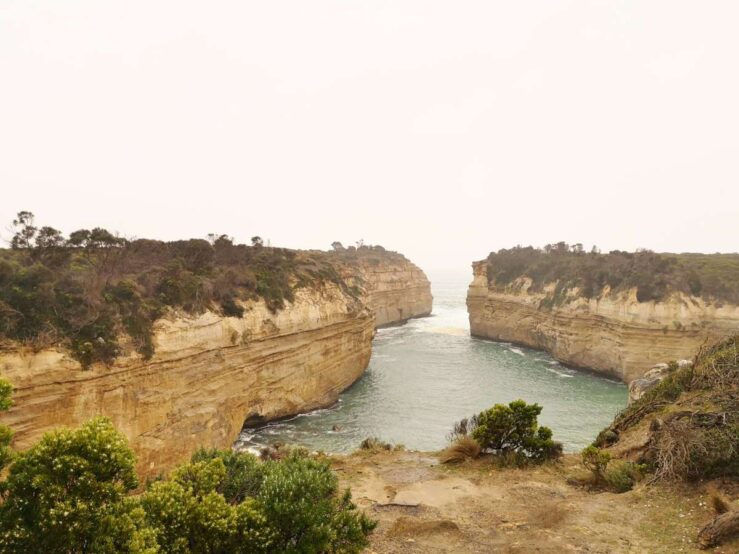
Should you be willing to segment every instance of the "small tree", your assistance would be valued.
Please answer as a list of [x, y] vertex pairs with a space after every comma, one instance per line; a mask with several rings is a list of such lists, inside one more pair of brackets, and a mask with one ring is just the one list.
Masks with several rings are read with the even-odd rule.
[[36, 235], [38, 230], [34, 225], [34, 213], [26, 211], [22, 211], [17, 214], [17, 218], [13, 220], [12, 224], [16, 231], [11, 240], [11, 248], [16, 249], [26, 249], [31, 248], [33, 239]]
[[561, 455], [563, 445], [552, 440], [552, 431], [548, 427], [538, 426], [537, 418], [543, 408], [537, 404], [528, 404], [522, 400], [516, 400], [507, 405], [497, 404], [488, 410], [481, 412], [477, 418], [476, 425], [471, 434], [484, 450], [497, 454], [506, 455], [512, 454], [521, 458], [536, 461], [543, 461]]
[[581, 452], [581, 459], [582, 465], [592, 473], [595, 484], [602, 485], [605, 481], [605, 475], [606, 469], [611, 459], [611, 456], [609, 452], [600, 449], [592, 445], [590, 445]]
[[262, 247], [263, 245], [263, 239], [259, 236], [253, 236], [251, 239], [252, 246], [255, 247]]

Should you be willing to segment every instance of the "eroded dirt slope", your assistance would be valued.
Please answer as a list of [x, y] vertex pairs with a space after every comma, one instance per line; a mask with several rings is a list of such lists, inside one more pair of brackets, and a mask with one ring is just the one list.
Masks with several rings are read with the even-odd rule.
[[[381, 553], [426, 553], [430, 552], [481, 553], [501, 552], [506, 553], [656, 553], [699, 552], [694, 541], [698, 529], [712, 517], [705, 484], [689, 486], [642, 485], [627, 493], [591, 492], [569, 484], [567, 478], [580, 472], [579, 456], [567, 455], [563, 462], [532, 469], [496, 469], [485, 459], [452, 467], [439, 464], [435, 455], [427, 453], [382, 451], [335, 458], [332, 463], [344, 486], [350, 486], [356, 503], [379, 521], [368, 552]], [[711, 552], [739, 553], [739, 540]], [[731, 484], [721, 483], [724, 490]]]

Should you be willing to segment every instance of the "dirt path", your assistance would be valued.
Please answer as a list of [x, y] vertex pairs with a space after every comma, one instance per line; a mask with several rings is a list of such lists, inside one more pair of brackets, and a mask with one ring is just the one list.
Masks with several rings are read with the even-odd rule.
[[[379, 522], [368, 551], [379, 553], [432, 553], [436, 552], [475, 553], [657, 553], [700, 552], [693, 543], [698, 529], [712, 517], [704, 487], [641, 486], [625, 494], [593, 493], [567, 484], [567, 476], [580, 471], [576, 456], [567, 456], [562, 464], [524, 470], [492, 468], [489, 461], [481, 460], [454, 467], [440, 465], [434, 454], [384, 451], [375, 453], [362, 453], [334, 459], [332, 463], [344, 486], [351, 487], [355, 502]], [[739, 553], [739, 540], [711, 552]]]

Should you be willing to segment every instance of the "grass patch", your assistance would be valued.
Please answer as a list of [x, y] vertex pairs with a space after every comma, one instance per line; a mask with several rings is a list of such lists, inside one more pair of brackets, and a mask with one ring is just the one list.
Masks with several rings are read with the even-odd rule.
[[460, 463], [470, 459], [475, 459], [481, 454], [481, 447], [477, 441], [470, 437], [463, 436], [454, 441], [451, 445], [442, 451], [440, 455], [440, 461], [445, 464], [452, 463]]

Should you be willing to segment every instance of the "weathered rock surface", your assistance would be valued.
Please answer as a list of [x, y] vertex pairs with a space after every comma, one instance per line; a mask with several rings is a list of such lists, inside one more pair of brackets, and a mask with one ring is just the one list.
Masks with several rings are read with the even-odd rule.
[[370, 260], [362, 260], [352, 269], [358, 272], [358, 277], [362, 280], [366, 294], [365, 300], [376, 316], [376, 323], [378, 327], [403, 323], [409, 319], [430, 315], [432, 308], [432, 298], [429, 281], [423, 271], [413, 263], [402, 258], [390, 263], [374, 263]]
[[633, 402], [644, 396], [644, 394], [655, 387], [671, 373], [673, 369], [688, 367], [692, 365], [692, 361], [688, 360], [679, 360], [676, 366], [671, 366], [667, 363], [660, 363], [655, 365], [651, 368], [640, 378], [632, 380], [629, 384], [629, 403]]
[[188, 457], [199, 446], [229, 447], [238, 434], [246, 418], [254, 421], [269, 420], [335, 403], [339, 393], [361, 376], [369, 361], [374, 324], [373, 314], [360, 303], [334, 289], [320, 291], [299, 290], [294, 304], [274, 315], [260, 302], [251, 307], [243, 319], [222, 317], [213, 313], [158, 321], [155, 337], [156, 354], [147, 362], [132, 354], [118, 358], [112, 367], [96, 366], [86, 372], [61, 349], [49, 349], [37, 353], [16, 351], [2, 353], [2, 373], [14, 386], [14, 406], [2, 419], [16, 431], [15, 447], [23, 449], [36, 441], [43, 432], [58, 425], [77, 425], [96, 415], [107, 415], [130, 440], [138, 458], [139, 471], [144, 475], [157, 473]]
[[517, 343], [547, 351], [564, 363], [595, 370], [618, 378], [627, 383], [642, 377], [649, 368], [658, 362], [688, 358], [705, 342], [735, 333], [739, 327], [739, 306], [729, 305], [717, 306], [708, 304], [699, 298], [676, 294], [667, 302], [638, 302], [634, 291], [619, 295], [604, 295], [598, 299], [572, 298], [562, 305], [546, 308], [540, 305], [546, 294], [530, 293], [526, 282], [503, 288], [488, 284], [486, 261], [473, 263], [474, 277], [468, 291], [467, 301], [471, 332], [474, 336]]
[[86, 371], [61, 348], [49, 348], [37, 352], [11, 347], [0, 351], [0, 373], [14, 385], [14, 407], [0, 418], [15, 431], [14, 446], [21, 450], [31, 445], [45, 432], [60, 425], [75, 426], [97, 415], [107, 416], [127, 436], [138, 457], [138, 473], [144, 477], [157, 474], [188, 458], [199, 446], [227, 448], [235, 441], [245, 421], [255, 424], [333, 404], [340, 393], [357, 380], [368, 366], [375, 324], [387, 324], [428, 313], [431, 309], [428, 281], [421, 271], [409, 262], [397, 265], [393, 262], [383, 266], [356, 269], [364, 280], [365, 296], [358, 299], [333, 284], [317, 289], [299, 288], [294, 302], [273, 315], [261, 301], [249, 304], [243, 318], [224, 317], [209, 311], [197, 317], [173, 313], [155, 324], [155, 355], [146, 362], [130, 348], [109, 367], [97, 365]]

